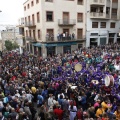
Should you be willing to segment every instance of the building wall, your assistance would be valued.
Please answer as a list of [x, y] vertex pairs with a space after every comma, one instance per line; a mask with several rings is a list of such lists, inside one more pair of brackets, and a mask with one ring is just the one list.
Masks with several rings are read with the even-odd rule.
[[[41, 40], [39, 41], [45, 41], [46, 35], [46, 29], [54, 29], [54, 36], [56, 41], [57, 39], [57, 35], [58, 33], [62, 33], [63, 32], [63, 28], [69, 28], [70, 30], [70, 34], [75, 33], [76, 37], [77, 35], [77, 30], [78, 28], [82, 28], [83, 30], [83, 36], [85, 36], [85, 13], [84, 15], [85, 11], [85, 7], [84, 7], [86, 4], [85, 0], [84, 1], [83, 5], [77, 5], [77, 0], [73, 1], [57, 0], [53, 0], [53, 2], [47, 2], [40, 0], [39, 1], [39, 2], [37, 5], [35, 1], [34, 3], [34, 5], [32, 8], [31, 5], [30, 6], [30, 8], [25, 10], [24, 13], [24, 18], [29, 16], [30, 15], [32, 19], [32, 14], [35, 14], [35, 20], [36, 28], [30, 28], [31, 30], [35, 29], [36, 31], [36, 39], [37, 37], [37, 30], [40, 29], [41, 31]], [[76, 20], [76, 24], [75, 26], [71, 26], [67, 27], [69, 26], [60, 27], [58, 24], [58, 19], [63, 19], [63, 12], [69, 12], [70, 16], [70, 19], [74, 19]], [[46, 11], [53, 11], [54, 13], [54, 21], [52, 22], [46, 22]], [[77, 23], [77, 15], [78, 11], [79, 13], [83, 13], [83, 22], [81, 22]], [[36, 13], [39, 12], [40, 12], [40, 23], [37, 23]], [[31, 1], [33, 0], [29, 0], [23, 5], [26, 6], [27, 6], [28, 3], [31, 4]], [[25, 31], [28, 30], [30, 30], [26, 27], [25, 26]], [[67, 5], [68, 4], [70, 5]]]
[[[110, 19], [104, 18], [106, 19], [102, 19], [98, 18], [99, 19], [94, 18], [90, 18], [90, 0], [87, 0], [86, 15], [86, 24], [87, 22], [86, 27], [86, 47], [90, 46], [90, 38], [96, 38], [97, 42], [98, 42], [97, 45], [100, 45], [100, 38], [106, 38], [106, 45], [109, 41], [109, 33], [115, 33], [114, 40], [115, 43], [117, 40], [117, 33], [119, 33], [120, 29], [119, 25], [120, 23], [119, 19], [120, 19], [120, 17], [119, 12], [118, 13], [117, 15], [118, 19], [114, 20], [111, 18], [111, 17], [112, 1], [109, 2], [111, 2], [110, 9]], [[92, 22], [98, 22], [98, 28], [92, 28]], [[106, 28], [100, 28], [100, 23], [102, 22], [106, 22]], [[115, 28], [110, 28], [110, 24], [111, 22], [115, 22], [116, 23]], [[107, 0], [106, 1], [104, 7], [104, 11], [102, 11], [106, 13], [106, 9], [105, 9], [107, 5]], [[91, 33], [98, 33], [98, 35], [96, 36], [91, 36]], [[118, 4], [118, 11], [119, 11], [120, 11], [120, 8]], [[119, 5], [120, 4], [120, 0], [118, 0]]]

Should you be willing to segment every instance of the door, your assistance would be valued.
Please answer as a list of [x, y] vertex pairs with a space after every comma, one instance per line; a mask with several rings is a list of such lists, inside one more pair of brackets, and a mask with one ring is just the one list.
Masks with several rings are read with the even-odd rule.
[[77, 39], [82, 39], [82, 35], [83, 31], [82, 29], [78, 29], [77, 32]]
[[69, 40], [69, 29], [63, 29], [63, 33], [65, 34], [65, 39], [68, 40]]
[[48, 55], [52, 56], [55, 55], [55, 47], [47, 47], [47, 55], [50, 56]]
[[38, 55], [41, 56], [41, 47], [38, 47]]
[[71, 53], [71, 46], [69, 45], [67, 46], [63, 46], [63, 52], [66, 53]]
[[32, 24], [34, 25], [35, 24], [34, 13], [32, 16]]
[[64, 24], [68, 24], [69, 22], [69, 12], [63, 12], [63, 22]]
[[98, 42], [97, 43], [98, 39], [96, 38], [90, 38], [90, 45], [91, 47], [96, 46], [97, 46]]

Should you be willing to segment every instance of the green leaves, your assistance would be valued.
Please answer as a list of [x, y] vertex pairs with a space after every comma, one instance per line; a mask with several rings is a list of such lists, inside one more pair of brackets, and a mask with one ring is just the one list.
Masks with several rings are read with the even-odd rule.
[[6, 41], [5, 42], [5, 46], [8, 51], [10, 51], [14, 49], [19, 48], [19, 46], [16, 42], [12, 43], [12, 42], [8, 40]]

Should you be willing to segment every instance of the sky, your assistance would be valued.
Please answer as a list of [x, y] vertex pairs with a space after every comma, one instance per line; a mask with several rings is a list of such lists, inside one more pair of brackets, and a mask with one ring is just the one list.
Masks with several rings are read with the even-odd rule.
[[23, 3], [27, 0], [0, 0], [0, 10], [3, 12], [0, 12], [0, 25], [3, 24], [9, 24], [14, 25], [18, 24], [18, 19], [24, 16], [24, 12], [22, 11], [24, 11], [23, 7]]

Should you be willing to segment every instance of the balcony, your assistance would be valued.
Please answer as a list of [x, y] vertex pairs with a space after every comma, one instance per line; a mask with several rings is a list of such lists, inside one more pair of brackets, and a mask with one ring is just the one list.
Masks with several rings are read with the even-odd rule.
[[109, 16], [104, 13], [92, 12], [90, 12], [90, 18], [101, 19], [110, 19], [110, 17], [107, 17]]
[[105, 5], [105, 0], [90, 0], [90, 5]]
[[118, 3], [116, 2], [117, 3], [112, 3], [112, 8], [118, 8]]
[[28, 22], [25, 22], [25, 27], [36, 27], [35, 23], [32, 21]]
[[118, 16], [113, 14], [111, 15], [111, 19], [116, 20], [118, 19]]
[[55, 40], [54, 41], [54, 36], [46, 36], [46, 42], [54, 42]]
[[58, 21], [58, 25], [61, 26], [74, 26], [76, 24], [76, 20], [74, 19], [59, 19]]
[[58, 36], [56, 38], [54, 37], [46, 37], [46, 41], [44, 41], [48, 43], [59, 42], [67, 42], [76, 41], [80, 41], [85, 40], [85, 36], [82, 36], [78, 38], [70, 36], [66, 37]]
[[36, 42], [36, 39], [32, 37], [25, 37], [26, 40], [32, 42]]

